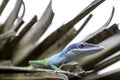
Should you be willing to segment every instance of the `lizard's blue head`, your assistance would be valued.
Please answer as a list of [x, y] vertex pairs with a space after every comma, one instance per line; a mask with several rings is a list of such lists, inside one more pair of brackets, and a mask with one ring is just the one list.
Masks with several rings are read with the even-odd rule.
[[72, 45], [68, 47], [68, 49], [71, 48], [73, 48], [66, 53], [66, 59], [67, 57], [66, 62], [76, 61], [86, 56], [94, 54], [102, 50], [104, 48], [102, 46], [95, 44], [88, 43], [82, 42], [81, 43], [77, 43], [73, 44]]
[[104, 47], [97, 44], [94, 44], [82, 42], [80, 43], [78, 43], [79, 50], [80, 52], [89, 53], [95, 53], [102, 50], [103, 48]]

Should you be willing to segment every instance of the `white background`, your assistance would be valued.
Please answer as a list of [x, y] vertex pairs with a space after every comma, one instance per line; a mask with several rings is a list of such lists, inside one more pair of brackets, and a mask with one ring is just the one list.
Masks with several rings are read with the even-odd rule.
[[[89, 4], [95, 0], [52, 0], [52, 8], [55, 14], [53, 21], [51, 25], [48, 30], [47, 30], [45, 34], [39, 41], [41, 41], [42, 40], [52, 32], [56, 30], [60, 25], [64, 24], [73, 18], [78, 14], [79, 14], [81, 10], [82, 10]], [[115, 8], [115, 13], [113, 18], [112, 21], [109, 26], [115, 23], [119, 24], [120, 22], [120, 0], [107, 0], [103, 3], [93, 11], [91, 12], [93, 15], [92, 19], [89, 22], [84, 29], [71, 43], [77, 42], [81, 40], [89, 34], [93, 32], [99, 28], [106, 22], [109, 17], [111, 13], [113, 5]], [[34, 15], [38, 15], [38, 20], [46, 8], [50, 0], [24, 0], [26, 8], [26, 10], [24, 18], [25, 23], [27, 23]], [[9, 0], [9, 3], [5, 9], [3, 13], [0, 17], [0, 23], [3, 23], [7, 18], [9, 14], [13, 8], [16, 1], [17, 0]], [[105, 72], [109, 70], [116, 69], [114, 68], [120, 67], [119, 64], [120, 66], [119, 62], [117, 63], [111, 67], [108, 68], [101, 72], [101, 73]], [[84, 19], [77, 24], [75, 25], [75, 29], [77, 30], [85, 19], [86, 17]], [[0, 0], [0, 4], [2, 1], [3, 0]]]

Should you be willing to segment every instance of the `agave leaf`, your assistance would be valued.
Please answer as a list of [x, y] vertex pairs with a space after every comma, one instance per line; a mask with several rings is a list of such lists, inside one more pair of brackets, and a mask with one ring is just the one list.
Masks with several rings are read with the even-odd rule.
[[6, 6], [9, 1], [10, 0], [3, 0], [1, 5], [0, 8], [0, 16], [2, 12]]
[[[45, 49], [45, 53], [44, 51], [41, 55], [40, 53], [39, 59], [45, 58], [50, 56], [51, 55], [52, 55], [59, 52], [60, 51], [72, 40], [75, 38], [78, 33], [80, 33], [80, 32], [85, 26], [91, 18], [92, 16], [93, 15], [89, 15], [88, 17], [79, 29], [77, 32], [77, 29], [76, 31], [74, 27], [70, 29], [67, 33], [62, 36], [64, 37], [62, 37], [58, 40], [51, 46], [46, 50]], [[48, 55], [48, 53], [49, 53], [49, 54]]]
[[[9, 39], [10, 37], [12, 37], [9, 41], [4, 47], [4, 49], [3, 47], [1, 51], [0, 52], [2, 57], [0, 58], [3, 59], [7, 59], [5, 58], [10, 59], [11, 59], [11, 58], [13, 51], [17, 44], [24, 35], [25, 34], [28, 32], [33, 25], [33, 23], [34, 25], [37, 20], [37, 16], [35, 15], [30, 21], [28, 24], [27, 23], [21, 32], [20, 32], [18, 36], [15, 36], [15, 33], [14, 36], [11, 36], [9, 37], [10, 34], [13, 34], [11, 33], [10, 32], [8, 36], [8, 34], [4, 35], [3, 34], [3, 38], [1, 34], [0, 40], [3, 40], [1, 39], [5, 40], [6, 38]], [[15, 32], [14, 30], [13, 32]], [[6, 53], [6, 57], [5, 55]], [[6, 33], [6, 32], [5, 31], [5, 33]], [[9, 50], [10, 50], [10, 51], [9, 52]], [[9, 53], [9, 54], [8, 55], [8, 53]]]
[[88, 69], [92, 67], [97, 63], [107, 57], [111, 55], [117, 51], [119, 50], [120, 44], [120, 30], [119, 32], [108, 38], [100, 43], [98, 44], [104, 46], [104, 49], [101, 51], [93, 55], [91, 55], [80, 60], [79, 64], [82, 66], [83, 66], [84, 69]]
[[51, 23], [54, 16], [54, 14], [51, 7], [51, 0], [47, 8], [40, 19], [37, 21], [36, 25], [33, 26], [23, 37], [18, 44], [14, 50], [14, 54], [12, 60], [14, 65], [17, 65], [21, 62], [25, 60], [23, 59], [27, 59], [26, 58], [31, 52], [33, 50], [36, 48], [36, 44], [35, 46], [36, 43], [46, 30], [49, 26]]
[[92, 37], [92, 38], [85, 42], [87, 42], [97, 44], [112, 36], [118, 32], [119, 32], [118, 25], [119, 24], [115, 24], [111, 25], [108, 29], [105, 29], [96, 35]]
[[[25, 12], [25, 5], [24, 5], [24, 2], [22, 0], [16, 1], [16, 4], [12, 12], [11, 13], [5, 23], [3, 24], [2, 29], [3, 30], [3, 35], [4, 33], [9, 33], [8, 38], [6, 34], [5, 36], [2, 36], [2, 38], [4, 38], [4, 41], [2, 41], [0, 46], [0, 51], [1, 49], [4, 49], [5, 46], [8, 45], [7, 42], [9, 42], [10, 39], [11, 39], [11, 37], [13, 37], [14, 36], [15, 37], [15, 33], [16, 33], [15, 28], [17, 30], [17, 28], [19, 28], [23, 24], [23, 20], [22, 20]], [[22, 4], [24, 5], [23, 13], [22, 16], [20, 18], [18, 18], [18, 22], [17, 21], [15, 26], [13, 26], [13, 24], [16, 19], [18, 15], [20, 9]], [[9, 35], [13, 35], [11, 37]], [[4, 37], [7, 37], [7, 38], [4, 38]], [[3, 54], [3, 53], [0, 53], [0, 54]], [[14, 35], [13, 34], [14, 34]], [[5, 40], [6, 39], [6, 40]]]
[[65, 34], [78, 22], [82, 19], [93, 10], [103, 2], [106, 0], [95, 0], [91, 3], [84, 9], [74, 18], [70, 21], [59, 28], [45, 39], [44, 41], [40, 43], [36, 49], [36, 51], [35, 49], [33, 53], [38, 54], [36, 53], [41, 53], [45, 51], [47, 49], [52, 45], [63, 36], [65, 35], [63, 34]]
[[14, 8], [9, 16], [5, 22], [2, 27], [2, 32], [5, 32], [11, 29], [13, 25], [14, 22], [18, 16], [18, 14], [20, 10], [21, 6], [23, 2], [23, 0], [17, 0]]
[[83, 41], [87, 41], [88, 42], [93, 41], [93, 38], [99, 33], [106, 29], [106, 28], [110, 23], [112, 19], [114, 14], [115, 8], [113, 7], [111, 14], [109, 18], [104, 25], [94, 32], [90, 34], [84, 39], [83, 40]]
[[95, 72], [103, 69], [108, 66], [109, 66], [114, 63], [120, 60], [120, 50], [116, 52], [112, 55], [106, 58], [100, 62], [95, 65], [95, 70], [94, 68]]
[[18, 18], [16, 24], [12, 26], [14, 27], [11, 28], [11, 30], [17, 31], [23, 23], [24, 23], [23, 18], [25, 14], [25, 8], [26, 10], [24, 0], [22, 4], [23, 4], [23, 11], [22, 15]]

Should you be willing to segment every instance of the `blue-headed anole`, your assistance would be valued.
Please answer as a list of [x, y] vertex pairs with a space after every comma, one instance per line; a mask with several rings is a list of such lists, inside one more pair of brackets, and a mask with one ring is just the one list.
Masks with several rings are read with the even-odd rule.
[[88, 43], [84, 42], [79, 42], [81, 43], [75, 43], [70, 45], [64, 49], [60, 52], [48, 58], [41, 60], [30, 60], [29, 62], [30, 66], [35, 67], [37, 66], [38, 67], [44, 68], [49, 67], [55, 70], [59, 69], [59, 66], [63, 64], [75, 61], [78, 61], [82, 58], [89, 55], [95, 54], [95, 53], [100, 51], [104, 48], [102, 46], [95, 44]]

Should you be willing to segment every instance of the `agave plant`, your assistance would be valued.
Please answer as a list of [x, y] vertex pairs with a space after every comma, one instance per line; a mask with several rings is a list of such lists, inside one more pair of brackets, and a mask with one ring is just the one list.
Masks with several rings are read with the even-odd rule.
[[[38, 20], [36, 15], [22, 28], [18, 35], [15, 34], [17, 34], [19, 30], [25, 22], [23, 19], [25, 12], [26, 9], [25, 4], [23, 0], [17, 0], [15, 5], [13, 9], [8, 17], [4, 23], [0, 24], [0, 70], [3, 70], [7, 68], [11, 69], [15, 68], [14, 70], [30, 71], [22, 68], [14, 67], [10, 68], [8, 65], [20, 66], [24, 66], [28, 65], [28, 60], [31, 59], [41, 59], [57, 53], [65, 47], [71, 41], [77, 36], [93, 16], [93, 15], [89, 13], [92, 11], [98, 6], [106, 0], [95, 0], [87, 6], [75, 17], [71, 20], [65, 24], [61, 26], [55, 31], [45, 38], [42, 42], [38, 43], [37, 43], [41, 37], [47, 30], [51, 24], [52, 21], [54, 17], [54, 13], [51, 6], [52, 4], [52, 0], [50, 0], [50, 1], [46, 9], [40, 19], [39, 18]], [[114, 73], [107, 74], [105, 75], [106, 76], [94, 74], [96, 73], [100, 70], [114, 63], [119, 60], [119, 55], [111, 57], [108, 57], [114, 54], [118, 54], [119, 53], [120, 41], [120, 32], [118, 28], [118, 24], [114, 24], [108, 28], [107, 28], [112, 19], [114, 14], [115, 9], [113, 6], [112, 12], [109, 18], [103, 26], [93, 33], [88, 35], [87, 37], [82, 40], [87, 42], [99, 44], [104, 46], [105, 48], [104, 50], [94, 55], [89, 56], [82, 59], [78, 62], [77, 66], [84, 68], [86, 71], [91, 70], [93, 71], [91, 72], [83, 77], [79, 77], [77, 76], [78, 79], [81, 78], [84, 80], [89, 79], [100, 79], [106, 77], [109, 79], [107, 76], [113, 75], [118, 73], [120, 71], [114, 71]], [[75, 77], [76, 79], [76, 75], [72, 73], [62, 72], [57, 72], [63, 75], [61, 76], [56, 74], [51, 71], [47, 70], [34, 70], [37, 71], [43, 72], [43, 74], [45, 74], [50, 75], [49, 77], [51, 78], [51, 74], [53, 78], [54, 74], [54, 78], [58, 78], [66, 80], [69, 79], [64, 77], [70, 77], [65, 75], [68, 74], [72, 75], [72, 77], [70, 76], [71, 79]], [[74, 25], [87, 16], [88, 15], [89, 15], [87, 19], [83, 22], [82, 26], [77, 30], [75, 30]], [[0, 16], [3, 11], [9, 1], [10, 0], [3, 0], [3, 1], [0, 7]], [[23, 6], [23, 12], [22, 14], [19, 18], [18, 15], [22, 6]], [[6, 67], [1, 67], [3, 66], [8, 66]], [[49, 72], [53, 74], [47, 73]], [[114, 42], [114, 43], [111, 42], [115, 41]]]

